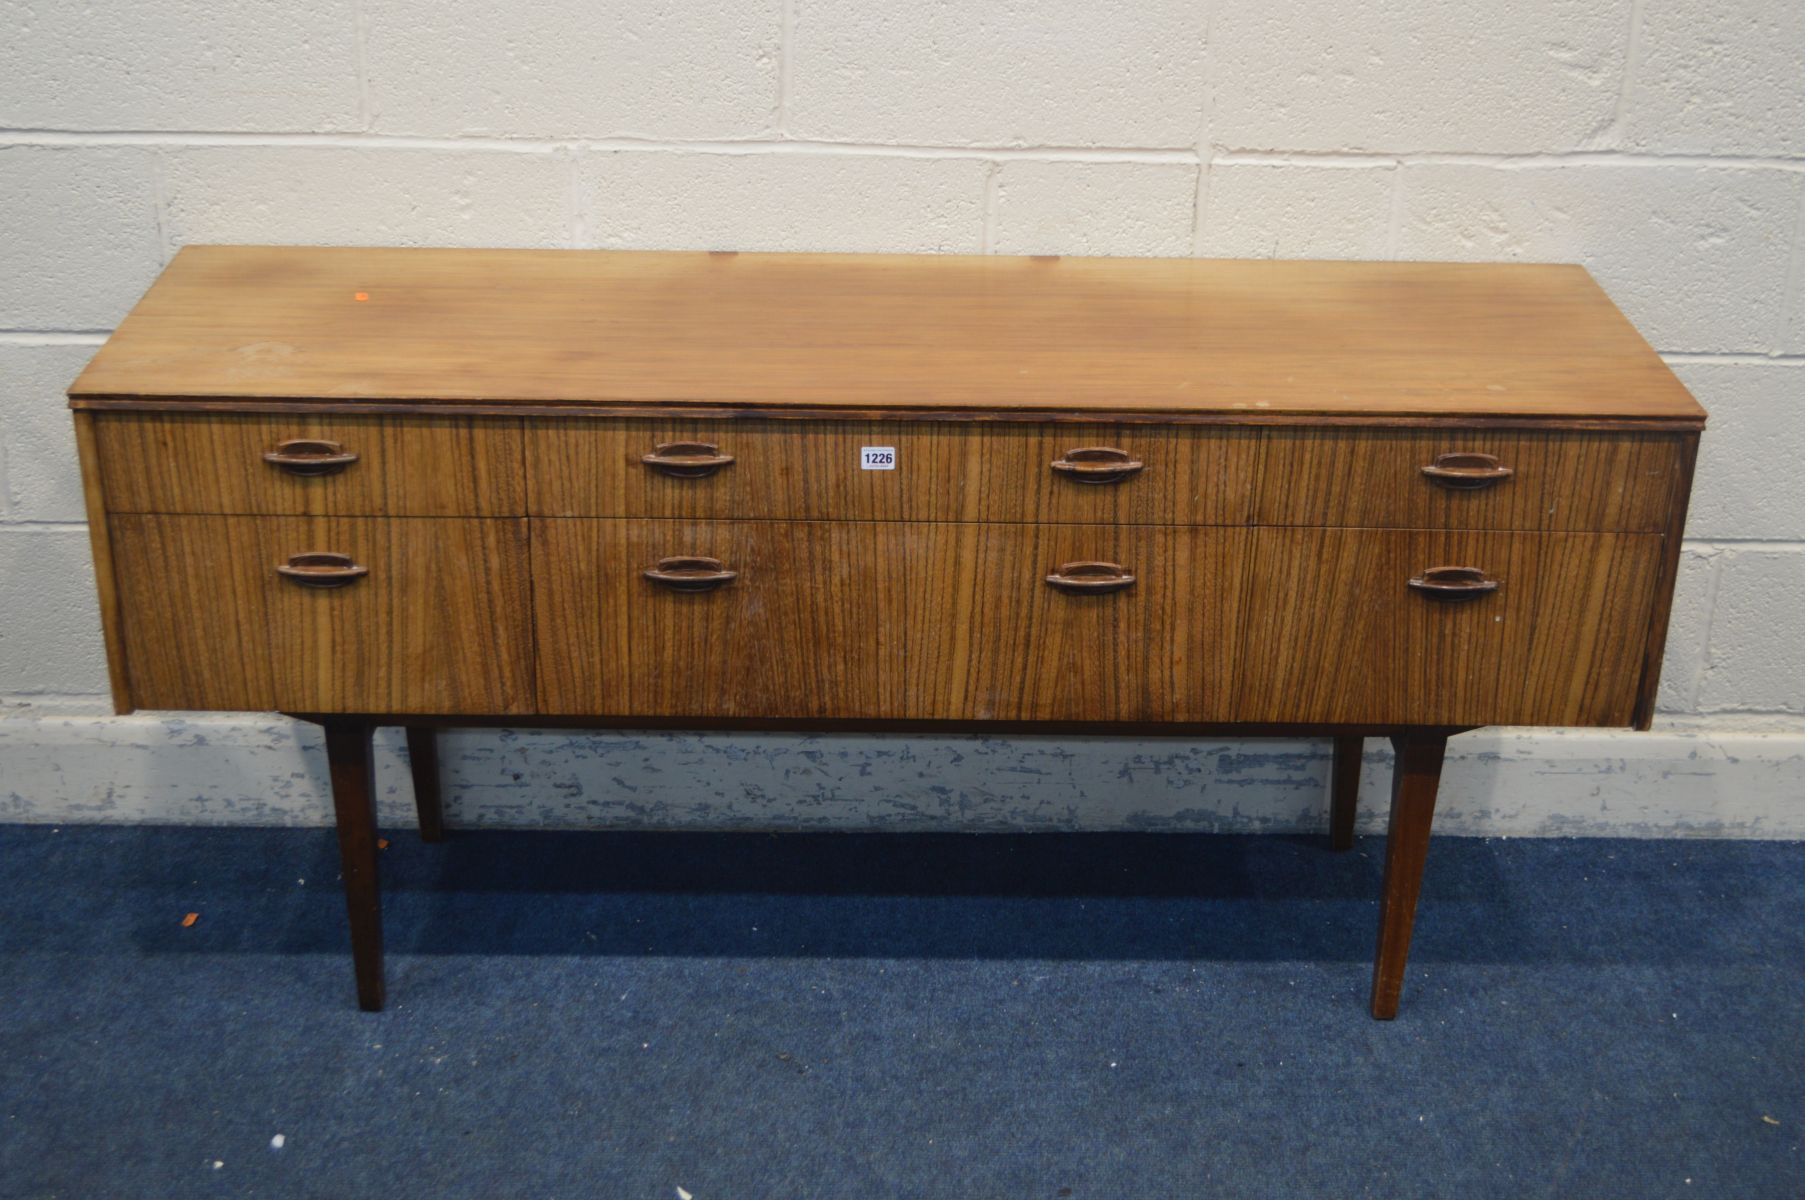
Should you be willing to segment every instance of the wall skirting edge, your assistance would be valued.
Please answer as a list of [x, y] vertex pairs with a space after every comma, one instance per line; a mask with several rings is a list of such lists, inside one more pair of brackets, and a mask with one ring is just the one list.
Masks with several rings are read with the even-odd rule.
[[[1309, 832], [1325, 826], [1327, 741], [927, 737], [846, 735], [579, 733], [525, 730], [448, 731], [440, 737], [449, 824], [485, 827], [990, 830], [1144, 829], [1154, 831]], [[1805, 838], [1805, 725], [1768, 723], [1756, 716], [1668, 724], [1650, 733], [1498, 729], [1462, 735], [1451, 742], [1436, 831], [1472, 835]], [[127, 718], [29, 705], [0, 710], [0, 822], [322, 826], [332, 820], [318, 730], [276, 716], [137, 714]], [[383, 821], [398, 827], [412, 824], [411, 793], [399, 730], [379, 732], [378, 781]], [[1382, 832], [1389, 785], [1390, 747], [1369, 740], [1360, 829]]]

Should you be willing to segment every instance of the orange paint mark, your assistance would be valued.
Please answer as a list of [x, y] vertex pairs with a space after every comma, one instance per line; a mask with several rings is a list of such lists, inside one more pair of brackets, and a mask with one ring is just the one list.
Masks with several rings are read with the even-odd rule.
[[389, 845], [389, 841], [387, 839], [379, 838], [377, 843], [379, 849], [387, 849]]
[[183, 928], [192, 927], [196, 922], [200, 914], [195, 912], [191, 912], [186, 914], [181, 923]]
[[354, 300], [361, 302], [369, 301], [369, 293], [360, 291], [355, 293], [354, 294]]

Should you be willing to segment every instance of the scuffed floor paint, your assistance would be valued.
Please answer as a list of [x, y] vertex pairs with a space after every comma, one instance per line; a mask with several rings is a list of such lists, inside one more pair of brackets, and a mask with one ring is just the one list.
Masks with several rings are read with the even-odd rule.
[[[657, 733], [621, 734], [515, 730], [447, 731], [440, 740], [449, 823], [495, 827], [975, 830], [1317, 831], [1325, 822], [1328, 741]], [[1487, 729], [1451, 741], [1436, 830], [1485, 835], [1699, 836], [1785, 838], [1805, 836], [1805, 730], [1742, 731], [1705, 726], [1640, 733]], [[324, 760], [317, 729], [273, 716], [67, 715], [26, 709], [0, 716], [0, 821], [307, 825], [331, 823]], [[377, 780], [384, 823], [412, 823], [412, 796], [399, 729], [378, 732]], [[1363, 774], [1362, 831], [1382, 832], [1391, 771], [1389, 746], [1372, 739]]]

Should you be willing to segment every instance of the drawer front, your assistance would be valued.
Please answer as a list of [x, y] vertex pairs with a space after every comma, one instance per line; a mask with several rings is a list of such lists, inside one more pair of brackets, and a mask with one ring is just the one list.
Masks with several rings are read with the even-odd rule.
[[1662, 532], [1682, 469], [1682, 441], [1672, 435], [1511, 431], [1433, 430], [1384, 431], [1271, 429], [1264, 436], [1256, 522], [1263, 525], [1398, 528]]
[[[594, 420], [568, 418], [527, 422], [526, 437], [531, 511], [536, 515], [724, 519], [814, 519], [1156, 524], [1245, 524], [1251, 508], [1257, 433], [1248, 430], [1140, 425], [972, 424], [917, 422], [710, 420]], [[888, 461], [867, 462], [866, 450], [893, 451]], [[678, 447], [660, 457], [659, 445]], [[1070, 459], [1071, 450], [1094, 451]], [[647, 464], [648, 454], [666, 461]]]
[[[1227, 718], [1248, 530], [857, 522], [711, 522], [569, 519], [534, 522], [535, 608], [541, 711], [555, 714], [724, 717], [838, 717], [1101, 721], [1205, 720]], [[1064, 563], [1112, 560], [1137, 576], [1131, 587], [1101, 594], [1070, 594], [1045, 579]], [[646, 578], [645, 571], [678, 556], [706, 556], [737, 575], [712, 591], [680, 592]]]
[[[138, 706], [150, 708], [432, 714], [529, 712], [533, 701], [526, 520], [468, 520], [120, 515], [110, 519], [130, 686]], [[296, 554], [337, 553], [366, 573], [339, 587], [306, 586], [277, 571]], [[311, 584], [330, 583], [337, 565], [315, 562]]]
[[[1278, 529], [1256, 531], [1237, 719], [1248, 721], [1456, 725], [1628, 725], [1632, 720], [1663, 540], [1657, 535]], [[1497, 589], [1466, 599], [1414, 590], [1407, 582], [1441, 566], [1478, 567]], [[1454, 576], [1445, 585], [1462, 588], [1467, 581]]]
[[[911, 548], [912, 559], [932, 566], [906, 583], [912, 600], [905, 670], [914, 716], [953, 716], [964, 719], [1177, 722], [1229, 719], [1251, 532], [1244, 528], [1203, 528], [969, 524], [934, 528]], [[1046, 578], [1066, 564], [1101, 560], [1118, 565], [1136, 577], [1133, 587], [1103, 594], [1072, 593], [1051, 586]]]
[[107, 505], [113, 512], [284, 515], [519, 516], [525, 512], [519, 421], [482, 418], [119, 413], [102, 415], [97, 422], [97, 441]]

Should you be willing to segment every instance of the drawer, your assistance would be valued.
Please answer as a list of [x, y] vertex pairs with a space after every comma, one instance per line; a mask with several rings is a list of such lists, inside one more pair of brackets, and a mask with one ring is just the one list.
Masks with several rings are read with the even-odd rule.
[[[1227, 718], [1249, 531], [1242, 529], [862, 522], [714, 522], [565, 519], [534, 521], [535, 610], [541, 710], [555, 714], [711, 717], [852, 717], [969, 720], [1177, 721]], [[1076, 594], [1054, 588], [1046, 577], [1064, 563], [1114, 560], [1137, 578], [1123, 591]], [[710, 591], [678, 591], [645, 577], [648, 568], [684, 573], [703, 569], [667, 561], [682, 556], [707, 557], [736, 577]]]
[[1459, 430], [1271, 430], [1265, 434], [1255, 523], [1266, 525], [1318, 525], [1351, 527], [1662, 532], [1681, 472], [1682, 444], [1678, 437], [1660, 434]]
[[[144, 708], [436, 714], [528, 712], [533, 704], [526, 520], [321, 518], [119, 515], [109, 521], [132, 697]], [[277, 571], [294, 556], [316, 552], [341, 554], [365, 573], [338, 587], [307, 586]]]
[[[1257, 432], [1206, 427], [925, 422], [592, 419], [565, 418], [526, 422], [530, 506], [534, 515], [746, 519], [839, 519], [1151, 524], [1245, 524], [1251, 508]], [[676, 444], [663, 463], [645, 461], [659, 446]], [[868, 463], [868, 447], [890, 450], [888, 461]], [[718, 467], [695, 459], [732, 459]], [[1094, 452], [1068, 459], [1074, 449]]]
[[[1237, 716], [1246, 721], [1449, 725], [1629, 725], [1635, 705], [1663, 541], [1658, 535], [1354, 530], [1263, 529], [1256, 531]], [[1466, 597], [1414, 590], [1409, 581], [1441, 566], [1479, 568], [1497, 588]]]
[[96, 420], [96, 439], [107, 507], [113, 512], [284, 515], [517, 516], [525, 513], [520, 423], [505, 419], [312, 415], [108, 413]]

